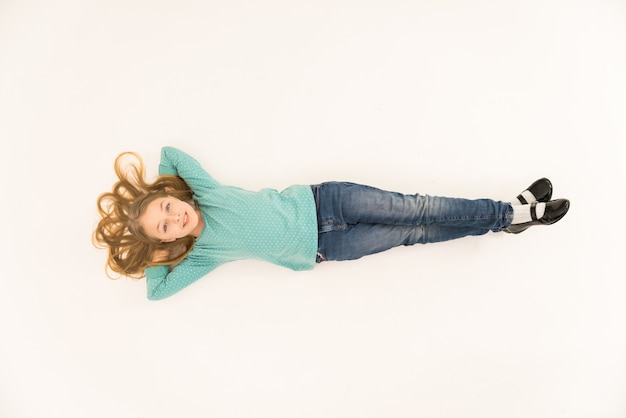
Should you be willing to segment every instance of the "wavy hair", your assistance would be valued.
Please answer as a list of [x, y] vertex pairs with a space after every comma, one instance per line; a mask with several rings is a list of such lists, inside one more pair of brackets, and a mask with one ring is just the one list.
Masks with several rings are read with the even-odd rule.
[[[114, 164], [114, 170], [119, 180], [113, 186], [112, 191], [101, 194], [96, 201], [100, 218], [92, 236], [92, 242], [96, 248], [106, 249], [108, 253], [105, 269], [108, 277], [115, 279], [122, 275], [135, 279], [139, 279], [145, 276], [144, 270], [151, 266], [176, 264], [183, 260], [193, 247], [195, 239], [191, 235], [172, 242], [161, 242], [147, 235], [139, 223], [139, 218], [149, 203], [160, 197], [171, 196], [189, 203], [198, 208], [191, 189], [183, 179], [174, 175], [160, 175], [152, 184], [145, 181], [145, 168], [140, 156], [133, 152], [124, 152], [117, 157]], [[167, 253], [167, 257], [155, 261], [157, 251], [160, 254]], [[112, 274], [117, 272], [118, 276]]]

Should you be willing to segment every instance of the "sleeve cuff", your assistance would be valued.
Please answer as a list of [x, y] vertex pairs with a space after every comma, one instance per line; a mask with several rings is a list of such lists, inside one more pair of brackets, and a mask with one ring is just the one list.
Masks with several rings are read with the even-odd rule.
[[152, 266], [154, 267], [149, 267], [145, 269], [145, 275], [147, 279], [156, 279], [165, 277], [168, 274], [169, 270], [168, 266]]

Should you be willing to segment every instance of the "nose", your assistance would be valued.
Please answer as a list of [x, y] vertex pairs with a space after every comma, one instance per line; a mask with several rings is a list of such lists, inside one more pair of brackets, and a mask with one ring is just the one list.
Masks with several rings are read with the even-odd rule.
[[171, 214], [169, 217], [170, 220], [176, 223], [178, 223], [180, 219], [180, 214], [176, 213], [177, 214]]

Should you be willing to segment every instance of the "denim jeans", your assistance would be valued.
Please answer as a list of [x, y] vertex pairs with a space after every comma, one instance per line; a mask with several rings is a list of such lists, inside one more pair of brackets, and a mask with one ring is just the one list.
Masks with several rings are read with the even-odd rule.
[[409, 195], [381, 190], [373, 187], [343, 182], [330, 182], [311, 186], [317, 207], [318, 229], [318, 249], [317, 262], [332, 260], [349, 260], [380, 252], [400, 245], [409, 246], [417, 243], [424, 244], [450, 240], [468, 236], [483, 235], [489, 231], [498, 232], [508, 227], [511, 223], [513, 212], [511, 204], [487, 199], [472, 200], [457, 198], [438, 197], [426, 195]]

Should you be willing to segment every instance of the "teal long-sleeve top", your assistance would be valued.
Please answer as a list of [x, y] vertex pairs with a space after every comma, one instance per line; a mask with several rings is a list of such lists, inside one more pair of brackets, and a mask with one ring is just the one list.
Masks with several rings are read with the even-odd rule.
[[170, 271], [168, 266], [149, 267], [145, 270], [148, 300], [163, 299], [179, 291], [223, 264], [234, 260], [249, 259], [263, 260], [295, 270], [308, 270], [314, 268], [317, 251], [317, 219], [315, 202], [309, 185], [293, 185], [280, 192], [273, 189], [264, 189], [257, 192], [220, 184], [209, 175], [194, 158], [173, 147], [162, 147], [159, 174], [177, 175], [184, 179], [191, 188], [198, 203], [204, 222], [204, 227], [193, 248], [186, 258]]

